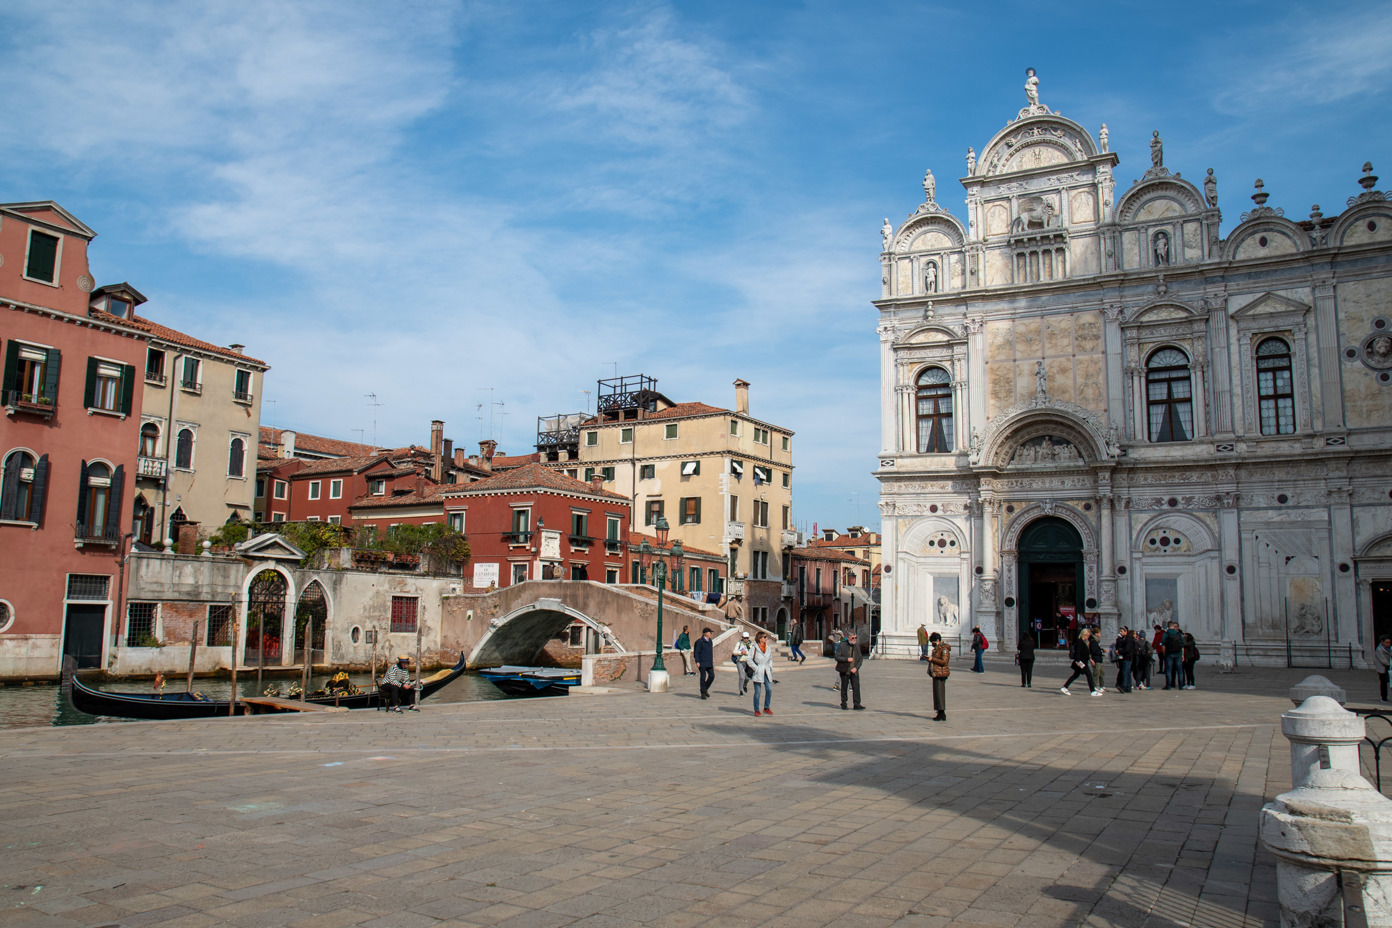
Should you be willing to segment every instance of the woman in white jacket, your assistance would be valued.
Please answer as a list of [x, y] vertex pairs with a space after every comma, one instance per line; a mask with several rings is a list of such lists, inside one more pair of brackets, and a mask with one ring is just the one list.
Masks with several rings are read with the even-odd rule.
[[[773, 670], [774, 650], [766, 632], [760, 631], [745, 660], [752, 671], [754, 715], [773, 715], [770, 706], [772, 687], [774, 683]], [[763, 708], [760, 710], [760, 701], [761, 687], [763, 692]]]

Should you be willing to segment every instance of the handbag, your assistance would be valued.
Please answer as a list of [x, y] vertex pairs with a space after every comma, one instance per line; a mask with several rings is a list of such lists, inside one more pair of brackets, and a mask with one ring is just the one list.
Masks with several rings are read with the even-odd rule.
[[1017, 667], [1021, 665], [1021, 657], [1019, 653], [1016, 653], [1014, 657], [1014, 662]]
[[742, 664], [747, 679], [753, 679], [755, 675], [754, 669], [749, 661], [743, 661]]

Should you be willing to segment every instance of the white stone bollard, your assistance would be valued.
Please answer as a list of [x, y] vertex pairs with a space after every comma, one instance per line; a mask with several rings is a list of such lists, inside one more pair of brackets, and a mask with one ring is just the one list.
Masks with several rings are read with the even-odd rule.
[[1324, 696], [1332, 698], [1341, 706], [1346, 704], [1347, 698], [1345, 690], [1321, 675], [1311, 675], [1289, 689], [1289, 696], [1296, 707], [1300, 706], [1308, 699], [1313, 696]]
[[1363, 879], [1362, 895], [1352, 893], [1349, 902], [1361, 906], [1368, 928], [1392, 928], [1392, 804], [1359, 775], [1358, 745], [1364, 734], [1364, 721], [1327, 696], [1314, 696], [1282, 717], [1282, 730], [1291, 743], [1293, 788], [1262, 808], [1260, 838], [1278, 859], [1278, 894], [1283, 928], [1336, 928], [1345, 924], [1341, 872], [1345, 883]]

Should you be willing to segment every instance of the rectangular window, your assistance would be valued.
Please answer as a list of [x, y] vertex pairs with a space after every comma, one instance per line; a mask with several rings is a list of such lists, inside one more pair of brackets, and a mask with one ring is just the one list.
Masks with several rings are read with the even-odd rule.
[[237, 369], [235, 373], [234, 390], [234, 401], [245, 403], [250, 403], [252, 399], [251, 388], [251, 372], [243, 369]]
[[274, 486], [273, 490], [275, 499], [280, 500], [284, 500], [287, 498], [288, 486], [286, 482], [281, 480], [274, 480]]
[[633, 441], [634, 429], [631, 427], [625, 427], [620, 430], [620, 444], [631, 444]]
[[342, 479], [333, 479], [330, 481], [329, 496], [330, 499], [342, 499], [343, 483]]
[[512, 513], [512, 528], [514, 533], [525, 533], [529, 532], [530, 516], [530, 510], [525, 508], [514, 509]]
[[123, 369], [123, 365], [94, 359], [89, 359], [89, 376], [92, 386], [87, 405], [90, 408], [113, 412], [119, 411], [120, 397]]
[[689, 576], [688, 588], [690, 592], [702, 592], [702, 568], [698, 567], [690, 567], [688, 572]]
[[770, 444], [770, 434], [768, 430], [759, 427], [755, 427], [754, 432], [754, 441], [758, 444]]
[[770, 468], [757, 465], [753, 467], [753, 478], [756, 485], [767, 485], [772, 483], [772, 471]]
[[765, 501], [755, 499], [752, 502], [752, 521], [754, 526], [759, 527], [768, 527], [768, 520], [769, 504]]
[[72, 574], [68, 576], [67, 599], [72, 600], [95, 601], [107, 601], [110, 580], [109, 576]]
[[407, 596], [393, 596], [391, 604], [391, 617], [390, 632], [395, 633], [413, 633], [417, 630], [418, 616], [418, 598]]
[[165, 351], [149, 348], [147, 352], [147, 361], [145, 373], [146, 381], [155, 384], [162, 385], [166, 382], [165, 367]]
[[790, 474], [784, 471], [781, 475], [781, 484], [783, 488], [790, 488]]
[[730, 460], [730, 474], [737, 479], [741, 479], [744, 473], [744, 462], [737, 460]]
[[655, 525], [658, 519], [664, 515], [664, 502], [660, 499], [648, 499], [645, 505], [645, 525]]
[[588, 467], [584, 469], [584, 482], [588, 483], [592, 480], [596, 473], [596, 468], [592, 467]]
[[183, 362], [183, 368], [181, 376], [181, 387], [192, 392], [201, 392], [201, 360], [191, 357], [184, 357]]
[[585, 434], [585, 443], [587, 447], [594, 447], [598, 445], [598, 431], [587, 431]]
[[588, 579], [588, 569], [586, 564], [572, 564], [570, 570], [570, 575], [569, 579], [575, 581], [583, 581]]
[[729, 422], [729, 434], [732, 436], [737, 436], [740, 434], [739, 429], [739, 419], [731, 419]]
[[451, 530], [460, 534], [464, 534], [465, 522], [465, 513], [461, 511], [449, 513], [448, 521]]
[[264, 498], [265, 494], [265, 478], [261, 478], [257, 477], [256, 483], [255, 498]]
[[738, 497], [732, 495], [729, 499], [729, 509], [728, 520], [732, 522], [739, 522], [739, 512]]
[[321, 521], [321, 517], [317, 515], [312, 515], [306, 517], [305, 521], [314, 522]]
[[664, 439], [667, 440], [678, 439], [678, 423], [667, 423], [664, 428]]
[[52, 235], [31, 228], [30, 233], [24, 276], [29, 279], [51, 284], [56, 283], [59, 251], [59, 237]]
[[655, 479], [655, 464], [645, 464], [640, 466], [640, 479]]
[[230, 638], [233, 614], [231, 605], [208, 605], [207, 610], [205, 641], [206, 646], [230, 646], [231, 642]]
[[700, 461], [684, 461], [681, 465], [681, 475], [685, 477], [700, 475]]
[[572, 524], [571, 529], [572, 541], [579, 539], [583, 539], [588, 541], [588, 514], [581, 512], [572, 512]]
[[700, 497], [687, 497], [680, 500], [680, 524], [700, 524], [700, 519], [701, 501]]
[[512, 566], [512, 583], [515, 584], [526, 582], [528, 578], [528, 565], [525, 563], [514, 563]]
[[721, 583], [719, 573], [716, 568], [709, 568], [707, 572], [708, 588], [710, 592], [719, 593], [723, 592], [723, 587]]
[[612, 542], [618, 542], [620, 537], [621, 521], [619, 517], [610, 516], [607, 518], [606, 535], [606, 540]]
[[285, 513], [276, 512], [272, 514], [271, 520], [273, 523], [278, 522], [284, 522], [286, 517]]
[[312, 501], [321, 499], [321, 481], [315, 480], [308, 483], [308, 499]]
[[385, 479], [374, 479], [369, 483], [371, 495], [378, 496], [385, 495], [386, 489], [386, 483]]
[[156, 602], [129, 602], [128, 607], [126, 647], [153, 647], [155, 639]]
[[790, 506], [782, 506], [782, 530], [787, 531], [791, 529], [790, 520]]
[[612, 466], [601, 467], [601, 475], [604, 482], [613, 482], [615, 478], [615, 468]]
[[329, 515], [327, 518], [328, 523], [333, 524], [341, 524], [341, 515]]
[[785, 452], [790, 451], [790, 438], [787, 436], [781, 436], [781, 450]]
[[605, 582], [607, 584], [618, 584], [620, 581], [620, 572], [619, 568], [607, 567]]

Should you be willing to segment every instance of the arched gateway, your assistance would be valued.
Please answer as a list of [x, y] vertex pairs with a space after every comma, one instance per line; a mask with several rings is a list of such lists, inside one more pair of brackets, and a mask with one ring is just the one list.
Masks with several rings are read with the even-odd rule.
[[1072, 642], [1077, 621], [1084, 611], [1085, 569], [1082, 537], [1072, 525], [1058, 517], [1045, 517], [1030, 523], [1021, 534], [1017, 549], [1018, 569], [1018, 634], [1021, 638], [1032, 634], [1038, 647], [1057, 647], [1060, 641]]

